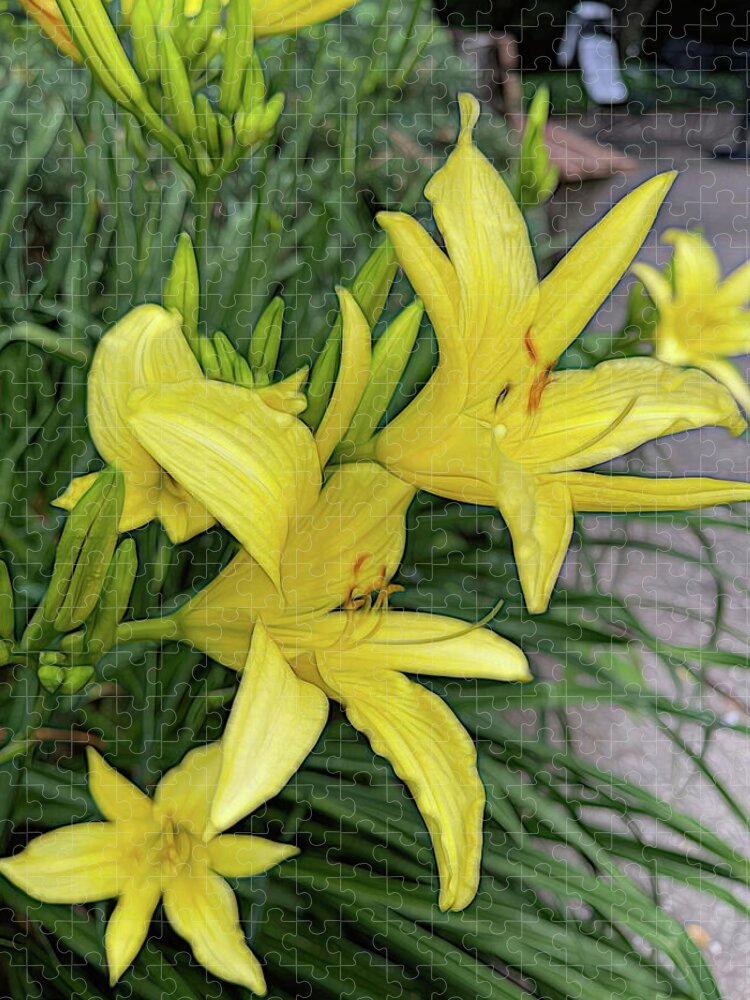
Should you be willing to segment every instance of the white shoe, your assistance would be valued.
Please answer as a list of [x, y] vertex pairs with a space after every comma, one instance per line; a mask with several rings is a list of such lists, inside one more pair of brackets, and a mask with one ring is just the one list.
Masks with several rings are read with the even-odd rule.
[[606, 4], [588, 0], [583, 0], [567, 16], [565, 32], [558, 51], [558, 63], [564, 67], [571, 67], [577, 59], [582, 72], [582, 83], [590, 99], [599, 104], [620, 104], [628, 100], [628, 92], [620, 71], [618, 50], [612, 35], [613, 28], [611, 8]]

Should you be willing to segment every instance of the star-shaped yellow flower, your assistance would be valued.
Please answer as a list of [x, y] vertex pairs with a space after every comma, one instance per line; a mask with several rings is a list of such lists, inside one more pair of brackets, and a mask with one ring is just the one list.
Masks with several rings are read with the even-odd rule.
[[635, 511], [680, 509], [750, 499], [748, 484], [701, 478], [661, 480], [581, 471], [627, 453], [655, 437], [707, 425], [722, 425], [737, 435], [746, 425], [728, 391], [698, 371], [684, 372], [652, 359], [612, 360], [585, 371], [555, 371], [558, 358], [585, 326], [627, 268], [645, 236], [675, 175], [658, 175], [627, 196], [590, 230], [540, 284], [524, 220], [503, 180], [473, 143], [472, 133], [480, 110], [476, 99], [466, 93], [460, 97], [462, 124], [456, 148], [425, 188], [448, 253], [443, 252], [414, 218], [398, 213], [381, 213], [378, 219], [394, 243], [399, 260], [430, 315], [438, 339], [440, 362], [428, 386], [377, 437], [373, 453], [386, 467], [409, 482], [444, 497], [498, 507], [509, 529], [528, 610], [545, 611], [570, 540], [575, 511]]
[[750, 413], [750, 389], [744, 376], [727, 358], [750, 354], [750, 310], [746, 308], [750, 297], [750, 262], [741, 265], [722, 281], [718, 257], [701, 233], [668, 229], [662, 239], [675, 247], [671, 264], [672, 280], [653, 266], [642, 263], [633, 266], [632, 271], [643, 282], [658, 310], [658, 321], [655, 333], [655, 356], [667, 363], [701, 369], [725, 385], [746, 413]]
[[[75, 824], [37, 837], [20, 853], [0, 860], [0, 873], [30, 896], [47, 903], [81, 903], [117, 898], [105, 932], [105, 948], [111, 984], [115, 985], [143, 946], [155, 908], [162, 899], [166, 918], [191, 947], [196, 960], [215, 975], [263, 995], [266, 990], [261, 966], [246, 944], [233, 891], [224, 879], [259, 875], [298, 852], [296, 848], [251, 835], [219, 834], [208, 817], [222, 762], [221, 744], [216, 743], [189, 752], [178, 766], [169, 771], [157, 786], [153, 800], [108, 764], [94, 749], [88, 749], [89, 787], [104, 821]], [[290, 775], [276, 760], [272, 763], [283, 785]], [[272, 762], [262, 754], [254, 759], [253, 767], [260, 769]], [[255, 800], [253, 810], [264, 800]]]
[[[286, 698], [282, 678], [298, 706], [291, 727], [275, 721], [275, 738], [280, 749], [301, 761], [308, 751], [315, 725], [323, 726], [329, 699], [342, 704], [351, 723], [368, 737], [374, 750], [388, 759], [413, 794], [432, 838], [441, 878], [440, 905], [443, 910], [460, 910], [473, 900], [478, 883], [485, 795], [476, 767], [476, 750], [469, 736], [442, 700], [406, 674], [516, 681], [530, 678], [526, 657], [516, 646], [491, 632], [439, 615], [388, 610], [387, 597], [405, 545], [405, 513], [415, 490], [372, 462], [343, 466], [330, 477], [310, 515], [298, 517], [281, 561], [282, 597], [248, 554], [240, 554], [215, 580], [172, 617], [174, 637], [188, 641], [229, 667], [240, 669], [246, 664], [237, 705], [264, 702], [273, 716]], [[252, 800], [265, 793], [252, 767], [258, 746], [238, 708], [225, 735], [224, 769], [211, 816], [220, 828], [247, 812], [246, 795]], [[123, 625], [122, 638], [153, 635], [151, 622]], [[262, 663], [278, 677], [276, 690], [258, 680]]]

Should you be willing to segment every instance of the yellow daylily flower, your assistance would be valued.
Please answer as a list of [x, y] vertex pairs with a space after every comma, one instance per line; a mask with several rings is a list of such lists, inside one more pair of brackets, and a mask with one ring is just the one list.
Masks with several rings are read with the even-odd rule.
[[409, 482], [444, 497], [498, 507], [510, 531], [526, 605], [532, 613], [545, 611], [571, 537], [574, 512], [681, 509], [750, 498], [748, 484], [706, 479], [653, 481], [579, 471], [625, 454], [654, 437], [716, 423], [737, 434], [746, 426], [728, 391], [699, 372], [681, 372], [653, 359], [610, 360], [589, 371], [553, 371], [561, 354], [579, 334], [630, 264], [675, 176], [655, 176], [624, 198], [572, 248], [552, 272], [539, 283], [524, 220], [503, 180], [472, 142], [480, 105], [467, 93], [460, 97], [461, 128], [456, 148], [425, 188], [448, 253], [444, 253], [415, 219], [400, 213], [381, 213], [378, 219], [393, 241], [399, 260], [431, 318], [438, 339], [439, 365], [424, 391], [378, 435], [371, 453], [386, 467]]
[[744, 376], [727, 358], [750, 354], [750, 310], [746, 308], [750, 297], [750, 260], [737, 268], [722, 281], [719, 260], [712, 247], [700, 233], [674, 230], [664, 232], [663, 240], [674, 246], [671, 283], [663, 272], [645, 263], [634, 264], [632, 271], [644, 284], [659, 311], [655, 336], [655, 356], [667, 363], [701, 369], [725, 385], [746, 413], [750, 413], [750, 389]]
[[[312, 513], [297, 518], [282, 558], [283, 596], [276, 591], [248, 553], [241, 553], [214, 581], [172, 616], [173, 633], [234, 670], [250, 664], [240, 686], [248, 685], [247, 700], [268, 699], [274, 743], [301, 760], [315, 727], [324, 723], [328, 698], [342, 705], [351, 723], [368, 737], [374, 750], [387, 758], [412, 793], [430, 832], [441, 878], [440, 907], [445, 910], [460, 910], [473, 900], [478, 885], [484, 799], [473, 742], [442, 699], [405, 674], [512, 681], [529, 679], [527, 659], [517, 647], [486, 629], [474, 629], [446, 616], [388, 610], [387, 599], [405, 544], [405, 513], [415, 490], [374, 463], [345, 465], [330, 476]], [[250, 769], [257, 740], [233, 708], [236, 721], [223, 738], [225, 769], [214, 804], [213, 819], [221, 827], [247, 811], [246, 794], [252, 801], [260, 791]], [[284, 701], [283, 684], [291, 690], [297, 708], [288, 727], [271, 716]], [[269, 694], [253, 676], [264, 661], [279, 680]], [[139, 638], [139, 623], [130, 623], [130, 637]], [[143, 636], [149, 636], [152, 623], [146, 621]]]
[[[251, 389], [206, 379], [182, 333], [179, 316], [151, 304], [134, 309], [101, 339], [93, 360], [88, 383], [88, 419], [91, 436], [102, 458], [124, 474], [125, 497], [120, 529], [126, 532], [158, 517], [173, 542], [184, 542], [219, 521], [249, 550], [277, 585], [279, 560], [293, 512], [310, 509], [320, 489], [320, 470], [315, 442], [297, 415], [305, 406], [297, 378], [261, 389]], [[69, 510], [90, 486], [95, 474], [77, 478], [55, 504]]]
[[[261, 966], [245, 942], [234, 893], [224, 879], [258, 875], [297, 853], [297, 849], [256, 836], [219, 834], [208, 817], [221, 766], [221, 744], [215, 743], [189, 752], [180, 764], [164, 775], [151, 799], [112, 767], [95, 750], [88, 748], [89, 788], [104, 821], [75, 824], [37, 837], [22, 852], [0, 860], [0, 873], [33, 898], [49, 903], [80, 903], [117, 898], [105, 932], [105, 948], [111, 986], [119, 980], [143, 946], [155, 908], [162, 899], [167, 920], [190, 945], [196, 959], [213, 974], [262, 995], [266, 992]], [[261, 770], [272, 762], [262, 753], [252, 763]], [[265, 800], [255, 799], [250, 812]], [[291, 776], [285, 772], [282, 784]]]
[[19, 0], [23, 9], [39, 26], [42, 30], [55, 44], [62, 53], [79, 64], [82, 59], [60, 10], [55, 0]]

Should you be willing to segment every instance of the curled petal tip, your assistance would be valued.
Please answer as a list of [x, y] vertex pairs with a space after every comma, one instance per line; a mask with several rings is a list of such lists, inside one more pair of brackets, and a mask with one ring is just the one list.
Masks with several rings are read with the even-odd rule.
[[459, 143], [471, 143], [473, 138], [473, 132], [478, 120], [480, 113], [480, 105], [478, 99], [471, 93], [466, 92], [459, 94], [460, 128], [458, 139]]

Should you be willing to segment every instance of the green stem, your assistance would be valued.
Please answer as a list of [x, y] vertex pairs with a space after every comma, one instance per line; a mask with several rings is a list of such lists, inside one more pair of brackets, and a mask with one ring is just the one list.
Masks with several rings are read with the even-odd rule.
[[30, 763], [35, 749], [39, 742], [35, 735], [36, 731], [44, 726], [52, 713], [54, 704], [51, 700], [47, 691], [39, 686], [32, 708], [26, 712], [26, 722], [17, 736], [10, 742], [0, 749], [0, 765], [7, 763], [17, 756], [26, 755], [26, 764]]
[[166, 641], [175, 641], [179, 638], [176, 621], [170, 616], [161, 617], [124, 622], [118, 628], [116, 634], [116, 643], [139, 641], [157, 642]]

